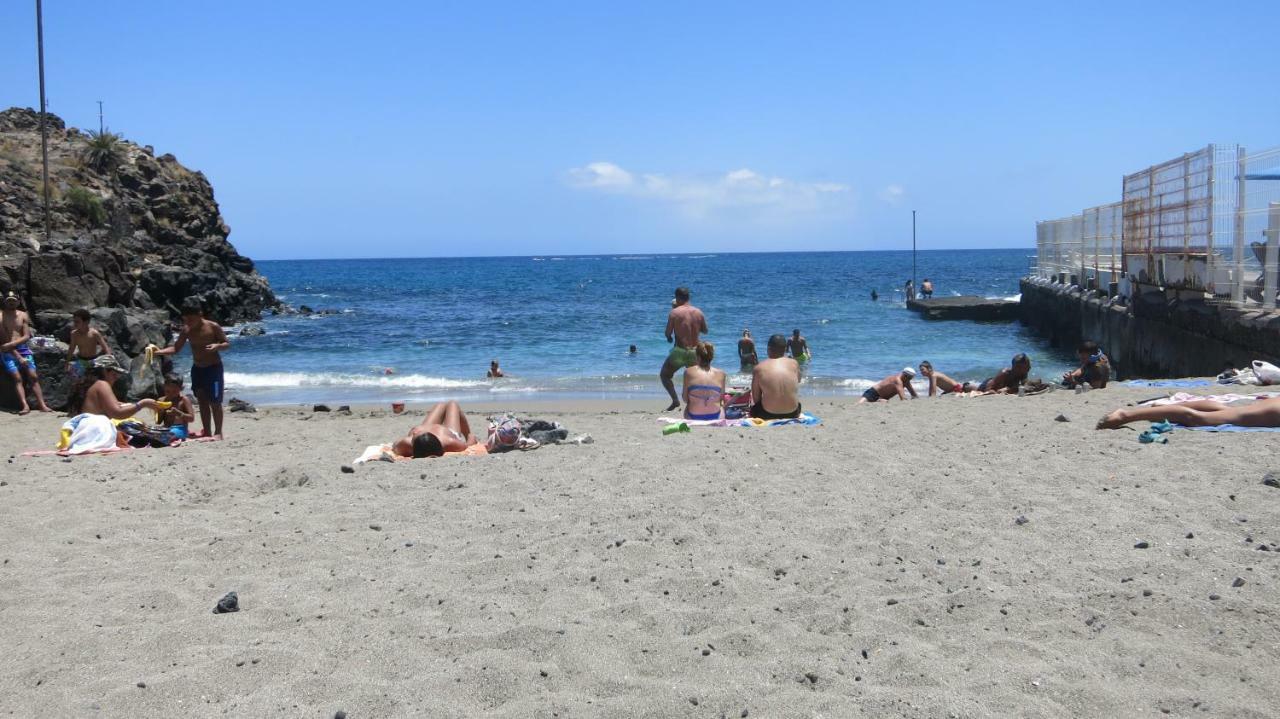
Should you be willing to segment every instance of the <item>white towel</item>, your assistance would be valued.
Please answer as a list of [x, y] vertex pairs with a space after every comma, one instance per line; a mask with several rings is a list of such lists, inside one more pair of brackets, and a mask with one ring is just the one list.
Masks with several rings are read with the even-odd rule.
[[112, 449], [116, 447], [117, 433], [116, 427], [107, 416], [92, 414], [80, 414], [64, 423], [63, 430], [71, 429], [70, 443], [66, 450], [66, 454], [79, 454]]

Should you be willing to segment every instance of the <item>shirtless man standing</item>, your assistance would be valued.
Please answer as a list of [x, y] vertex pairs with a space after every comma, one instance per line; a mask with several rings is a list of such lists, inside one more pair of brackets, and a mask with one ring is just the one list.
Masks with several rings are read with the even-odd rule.
[[22, 377], [24, 372], [31, 381], [37, 409], [43, 412], [53, 411], [45, 404], [40, 380], [33, 355], [27, 344], [33, 335], [27, 313], [20, 309], [21, 299], [11, 290], [4, 296], [3, 309], [0, 313], [0, 360], [13, 382], [22, 407], [18, 415], [25, 415], [30, 412]]
[[811, 353], [806, 339], [800, 333], [800, 329], [794, 329], [792, 337], [787, 342], [791, 357], [801, 364], [806, 363], [811, 359]]
[[67, 361], [67, 370], [73, 381], [78, 381], [87, 375], [93, 360], [99, 356], [111, 354], [111, 350], [104, 336], [91, 324], [92, 316], [86, 309], [78, 309], [73, 314], [73, 327], [70, 333]]
[[421, 458], [442, 456], [445, 452], [459, 452], [479, 441], [472, 435], [468, 420], [458, 404], [451, 401], [438, 403], [432, 408], [423, 422], [411, 429], [407, 435], [394, 441], [391, 448], [396, 455], [408, 458]]
[[[205, 319], [200, 305], [188, 304], [182, 310], [183, 328], [172, 346], [156, 350], [154, 356], [175, 355], [190, 341], [193, 359], [191, 374], [191, 386], [198, 400], [203, 432], [192, 437], [212, 437], [222, 439], [224, 376], [223, 367], [219, 353], [228, 349], [230, 344], [222, 327], [215, 322]], [[214, 431], [210, 434], [210, 416], [212, 412]]]
[[673, 306], [669, 314], [665, 330], [666, 340], [674, 344], [660, 371], [661, 382], [673, 401], [666, 411], [673, 411], [681, 406], [673, 381], [674, 374], [679, 370], [697, 363], [696, 349], [700, 335], [709, 332], [703, 312], [689, 303], [690, 291], [685, 287], [677, 287], [674, 293]]
[[915, 371], [909, 367], [905, 367], [900, 373], [885, 378], [866, 390], [860, 399], [858, 404], [878, 402], [882, 400], [887, 401], [896, 396], [902, 400], [906, 400], [908, 392], [913, 400], [919, 397], [910, 382], [915, 377]]
[[787, 339], [783, 334], [773, 334], [767, 344], [768, 359], [757, 365], [753, 373], [751, 392], [752, 398], [751, 417], [763, 419], [786, 419], [799, 417], [802, 410], [798, 397], [799, 384], [801, 375], [799, 365], [794, 359], [786, 357]]
[[740, 362], [740, 371], [745, 372], [752, 371], [759, 362], [757, 351], [749, 330], [744, 328], [742, 333], [742, 337], [738, 342], [738, 351]]

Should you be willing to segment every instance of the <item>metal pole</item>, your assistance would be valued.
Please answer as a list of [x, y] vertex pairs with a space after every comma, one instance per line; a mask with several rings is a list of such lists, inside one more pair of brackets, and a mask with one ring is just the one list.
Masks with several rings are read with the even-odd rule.
[[912, 286], [913, 295], [916, 291], [917, 285], [916, 241], [916, 210], [912, 210], [912, 214], [913, 236], [912, 234], [913, 246], [913, 263]]
[[1277, 264], [1280, 254], [1280, 202], [1271, 202], [1269, 206], [1268, 221], [1268, 228], [1266, 236], [1263, 298], [1263, 308], [1269, 310], [1274, 310], [1276, 306], [1277, 278]]
[[1235, 261], [1234, 274], [1234, 285], [1232, 293], [1232, 301], [1237, 306], [1242, 306], [1244, 302], [1245, 278], [1245, 229], [1246, 197], [1246, 173], [1247, 167], [1245, 147], [1237, 147], [1237, 204], [1234, 222], [1234, 235], [1233, 252]]
[[38, 55], [40, 106], [40, 116], [41, 148], [43, 172], [43, 202], [45, 237], [45, 243], [49, 242], [51, 234], [50, 196], [46, 117], [47, 107], [45, 89], [42, 12], [42, 0], [36, 0]]
[[103, 134], [105, 129], [104, 127], [103, 110], [103, 101], [99, 100], [97, 103], [99, 107], [100, 134]]

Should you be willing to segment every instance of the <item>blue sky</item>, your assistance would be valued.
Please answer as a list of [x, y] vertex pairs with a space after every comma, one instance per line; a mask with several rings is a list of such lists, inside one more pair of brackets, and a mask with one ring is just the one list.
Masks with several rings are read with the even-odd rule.
[[[1280, 3], [912, 3], [804, 3], [546, 3], [102, 2], [48, 0], [44, 5], [49, 108], [78, 127], [97, 128], [97, 99], [106, 101], [107, 126], [207, 173], [239, 250], [257, 259], [287, 258], [684, 251], [882, 249], [910, 247], [910, 209], [919, 209], [921, 247], [1025, 247], [1034, 244], [1034, 222], [1118, 199], [1122, 175], [1215, 141], [1261, 147], [1280, 144], [1280, 94], [1275, 93]], [[37, 105], [33, 1], [0, 3], [0, 105]]]

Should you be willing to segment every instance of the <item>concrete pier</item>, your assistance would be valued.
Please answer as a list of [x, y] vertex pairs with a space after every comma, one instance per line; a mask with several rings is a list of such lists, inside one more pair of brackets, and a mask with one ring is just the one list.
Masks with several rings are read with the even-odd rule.
[[1019, 303], [1011, 300], [992, 299], [974, 296], [953, 297], [908, 300], [907, 308], [921, 314], [925, 319], [938, 320], [963, 320], [995, 322], [1000, 321], [1013, 321], [1020, 317]]
[[1161, 293], [1137, 296], [1127, 305], [1096, 291], [1084, 291], [1075, 286], [1030, 278], [1021, 280], [1021, 321], [1059, 347], [1072, 348], [1083, 339], [1096, 340], [1107, 353], [1120, 378], [1161, 378], [1217, 375], [1227, 366], [1241, 368], [1258, 359], [1280, 365], [1280, 312], [1235, 307], [1200, 301], [1179, 300]]

